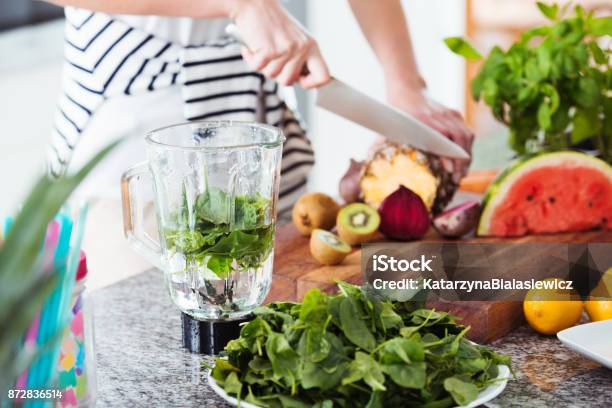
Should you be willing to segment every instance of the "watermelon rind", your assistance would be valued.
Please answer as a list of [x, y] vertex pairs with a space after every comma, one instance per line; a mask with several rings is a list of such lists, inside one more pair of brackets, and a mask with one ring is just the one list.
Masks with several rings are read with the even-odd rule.
[[606, 162], [593, 156], [587, 154], [574, 151], [562, 151], [560, 152], [551, 152], [532, 155], [526, 155], [515, 160], [511, 163], [496, 177], [487, 190], [483, 198], [482, 205], [482, 212], [477, 231], [477, 235], [484, 236], [490, 235], [489, 231], [493, 215], [498, 205], [504, 202], [506, 196], [515, 181], [527, 173], [538, 168], [557, 164], [573, 162], [581, 166], [594, 168], [606, 174], [612, 184], [612, 167]]

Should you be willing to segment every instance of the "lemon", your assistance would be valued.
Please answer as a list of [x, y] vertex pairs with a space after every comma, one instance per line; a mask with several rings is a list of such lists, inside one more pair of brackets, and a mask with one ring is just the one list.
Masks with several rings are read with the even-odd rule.
[[585, 301], [585, 308], [589, 316], [592, 321], [600, 321], [605, 320], [612, 319], [612, 301]]
[[612, 319], [612, 268], [609, 268], [604, 274], [596, 287], [592, 291], [590, 294], [590, 299], [594, 299], [585, 302], [585, 308], [589, 316], [592, 321], [598, 321]]
[[[574, 290], [548, 289], [532, 289], [527, 292], [523, 305], [523, 310], [527, 321], [533, 329], [542, 334], [551, 335], [574, 325], [579, 321], [583, 310], [583, 302], [579, 300], [579, 296]], [[546, 279], [542, 282], [560, 280], [560, 279], [553, 278], [551, 279]]]

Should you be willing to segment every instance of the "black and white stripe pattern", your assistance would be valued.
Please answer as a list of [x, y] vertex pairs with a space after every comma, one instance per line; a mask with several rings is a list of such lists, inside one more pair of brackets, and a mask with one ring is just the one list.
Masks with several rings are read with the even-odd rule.
[[106, 14], [66, 7], [66, 26], [65, 63], [62, 94], [59, 99], [48, 164], [50, 174], [56, 177], [66, 172], [73, 151], [92, 117], [105, 100], [120, 95], [130, 95], [152, 91], [180, 84], [184, 103], [184, 113], [187, 120], [224, 119], [255, 121], [272, 124], [282, 128], [287, 138], [283, 153], [280, 210], [289, 207], [298, 195], [304, 191], [307, 175], [314, 162], [314, 154], [301, 124], [278, 96], [278, 84], [250, 70], [241, 56], [239, 43], [229, 40], [221, 40], [198, 46], [182, 47], [130, 26]]

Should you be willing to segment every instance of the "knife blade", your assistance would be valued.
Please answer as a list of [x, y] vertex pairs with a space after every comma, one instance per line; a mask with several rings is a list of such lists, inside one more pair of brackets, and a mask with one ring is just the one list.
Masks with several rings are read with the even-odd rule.
[[459, 146], [440, 133], [424, 124], [415, 118], [377, 100], [361, 92], [336, 78], [332, 78], [329, 82], [317, 89], [316, 104], [325, 109], [346, 119], [380, 134], [392, 141], [402, 144], [407, 144], [415, 148], [441, 156], [462, 159], [469, 159], [469, 155]]

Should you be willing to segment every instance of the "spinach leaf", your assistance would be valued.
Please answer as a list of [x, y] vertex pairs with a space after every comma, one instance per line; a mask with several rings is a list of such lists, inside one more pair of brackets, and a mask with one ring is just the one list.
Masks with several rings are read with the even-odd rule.
[[466, 405], [477, 398], [478, 392], [478, 388], [471, 382], [465, 381], [457, 377], [450, 377], [444, 380], [444, 389], [450, 393], [456, 403], [460, 405]]
[[423, 308], [421, 304], [388, 300], [370, 290], [339, 282], [340, 294], [329, 295], [315, 289], [308, 292], [301, 303], [279, 302], [256, 308], [254, 320], [244, 325], [239, 338], [229, 342], [225, 349], [226, 359], [216, 359], [211, 376], [228, 392], [256, 405], [270, 407], [358, 407], [413, 406], [439, 408], [470, 403], [498, 374], [498, 364], [510, 365], [510, 357], [499, 355], [489, 348], [472, 344], [464, 338], [468, 329], [456, 323], [456, 319], [447, 313]]
[[339, 313], [340, 323], [345, 336], [354, 344], [367, 351], [372, 351], [376, 346], [376, 340], [365, 323], [362, 317], [363, 314], [354, 298], [347, 297], [342, 300], [339, 306]]
[[382, 371], [390, 376], [391, 379], [397, 384], [403, 387], [417, 389], [422, 389], [426, 383], [426, 363], [422, 362], [418, 363], [389, 364], [381, 365]]
[[342, 381], [343, 384], [350, 384], [359, 381], [363, 379], [367, 385], [369, 385], [373, 391], [385, 391], [386, 389], [384, 385], [385, 379], [380, 365], [368, 354], [359, 351], [355, 353], [355, 360], [352, 361], [349, 367], [349, 373]]
[[275, 375], [280, 378], [288, 380], [288, 383], [295, 384], [298, 374], [298, 370], [300, 362], [298, 354], [292, 349], [287, 340], [281, 333], [272, 332], [267, 335], [266, 348], [267, 355], [271, 363]]
[[196, 198], [195, 207], [196, 224], [186, 222], [192, 218], [186, 198], [175, 216], [171, 218], [176, 220], [178, 229], [165, 229], [164, 236], [166, 247], [169, 251], [186, 255], [189, 260], [194, 260], [221, 278], [226, 278], [233, 272], [259, 268], [268, 258], [273, 248], [274, 225], [266, 219], [269, 209], [269, 201], [259, 195], [232, 197], [219, 188], [210, 187]]

